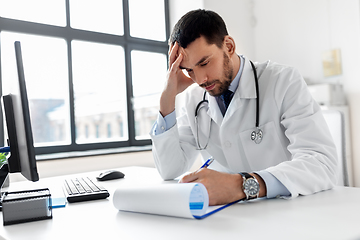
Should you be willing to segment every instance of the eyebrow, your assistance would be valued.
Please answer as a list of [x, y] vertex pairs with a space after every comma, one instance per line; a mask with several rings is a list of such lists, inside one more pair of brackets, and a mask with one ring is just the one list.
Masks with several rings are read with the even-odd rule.
[[[196, 66], [200, 65], [202, 63], [207, 60], [210, 56], [210, 55], [206, 56], [205, 56], [198, 61], [195, 65]], [[181, 69], [189, 70], [191, 68], [187, 68], [185, 67], [179, 66], [180, 70]]]

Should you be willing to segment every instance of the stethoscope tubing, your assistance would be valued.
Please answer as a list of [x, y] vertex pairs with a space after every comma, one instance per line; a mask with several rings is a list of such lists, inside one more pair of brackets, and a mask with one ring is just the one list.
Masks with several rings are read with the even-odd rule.
[[203, 100], [198, 103], [195, 110], [195, 117], [197, 117], [198, 113], [198, 111], [200, 107], [203, 103], [208, 103], [208, 100], [205, 99], [206, 95], [206, 93], [208, 92], [204, 91]]
[[[259, 89], [257, 73], [255, 66], [251, 60], [250, 62], [253, 70], [254, 76], [254, 78], [256, 90], [256, 114], [255, 127], [258, 128], [259, 128], [259, 104], [260, 100]], [[198, 103], [195, 110], [195, 117], [197, 117], [198, 113], [198, 111], [200, 107], [203, 103], [208, 103], [208, 100], [206, 100], [206, 91], [204, 91], [203, 100]]]
[[[255, 66], [252, 61], [250, 61], [253, 71], [255, 84], [256, 92], [256, 111], [255, 126], [257, 130], [258, 131], [253, 131], [251, 134], [251, 140], [253, 140], [257, 144], [261, 142], [263, 137], [263, 133], [261, 129], [259, 127], [259, 116], [260, 118], [259, 107], [260, 102], [259, 87], [257, 73]], [[208, 103], [208, 100], [206, 100], [206, 95], [207, 91], [204, 91], [203, 100], [198, 103], [195, 109], [195, 120], [198, 125], [197, 119], [198, 115], [198, 112], [200, 108], [203, 103]], [[199, 142], [198, 141], [198, 146], [200, 150], [207, 148], [207, 143], [205, 147], [201, 147]]]
[[259, 89], [257, 73], [256, 69], [252, 61], [249, 62], [251, 63], [254, 74], [255, 83], [256, 89], [256, 119], [255, 124], [256, 128], [259, 128], [259, 104], [260, 100]]

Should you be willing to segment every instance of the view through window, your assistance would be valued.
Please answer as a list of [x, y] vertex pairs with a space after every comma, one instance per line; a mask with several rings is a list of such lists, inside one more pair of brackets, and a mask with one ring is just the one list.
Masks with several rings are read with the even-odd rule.
[[[1, 73], [0, 78], [2, 95], [10, 93], [14, 82], [17, 78], [14, 45], [14, 41], [20, 41], [22, 47], [24, 67], [36, 153], [40, 154], [147, 145], [151, 144], [149, 134], [152, 125], [157, 117], [159, 106], [159, 97], [165, 81], [167, 65], [168, 9], [168, 0], [106, 0], [102, 1], [88, 0], [14, 0], [10, 1], [0, 0], [0, 41]], [[1, 141], [5, 143], [6, 135]]]

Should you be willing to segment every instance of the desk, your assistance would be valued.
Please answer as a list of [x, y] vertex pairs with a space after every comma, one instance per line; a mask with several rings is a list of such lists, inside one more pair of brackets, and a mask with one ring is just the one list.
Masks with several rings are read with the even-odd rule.
[[[335, 189], [308, 196], [301, 196], [293, 200], [271, 199], [236, 204], [202, 220], [178, 218], [127, 212], [121, 212], [115, 209], [112, 203], [112, 196], [105, 200], [99, 200], [87, 202], [69, 204], [64, 208], [53, 209], [53, 219], [7, 226], [3, 227], [1, 218], [0, 235], [6, 239], [46, 240], [61, 239], [161, 239], [167, 240], [206, 239], [326, 239], [360, 239], [360, 188], [335, 187]], [[118, 168], [124, 173], [126, 178], [104, 182], [103, 186], [107, 188], [111, 195], [118, 186], [136, 184], [148, 184], [162, 181], [156, 170], [152, 168], [134, 167]], [[26, 189], [45, 187], [49, 187], [52, 195], [58, 194], [61, 189], [63, 179], [69, 176], [42, 179], [38, 182], [19, 182], [11, 184], [11, 190]], [[83, 173], [74, 176], [97, 176], [99, 172]]]

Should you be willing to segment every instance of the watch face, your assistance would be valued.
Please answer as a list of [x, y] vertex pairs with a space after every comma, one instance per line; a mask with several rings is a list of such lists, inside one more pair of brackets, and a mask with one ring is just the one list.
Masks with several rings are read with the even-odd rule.
[[252, 178], [248, 178], [250, 179], [247, 179], [244, 185], [244, 189], [247, 193], [248, 195], [253, 196], [258, 194], [259, 190], [259, 185], [257, 181]]

